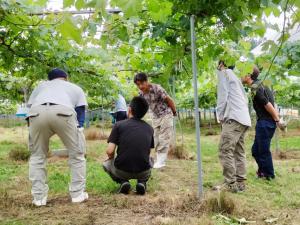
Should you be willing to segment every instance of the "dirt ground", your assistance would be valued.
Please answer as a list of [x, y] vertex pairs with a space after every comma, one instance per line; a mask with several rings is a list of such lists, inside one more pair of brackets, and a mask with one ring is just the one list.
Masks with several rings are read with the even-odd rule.
[[[217, 224], [212, 221], [212, 214], [218, 213], [218, 210], [214, 209], [214, 201], [218, 199], [219, 193], [211, 191], [207, 192], [201, 201], [197, 198], [195, 190], [189, 189], [196, 186], [195, 180], [190, 178], [192, 175], [184, 160], [172, 160], [167, 168], [158, 173], [161, 185], [159, 189], [144, 196], [137, 196], [133, 193], [127, 196], [115, 194], [111, 195], [95, 195], [91, 194], [89, 200], [82, 204], [72, 204], [67, 196], [49, 196], [48, 203], [46, 207], [37, 208], [32, 205], [30, 193], [23, 193], [24, 185], [31, 186], [26, 178], [17, 181], [15, 187], [11, 187], [12, 191], [8, 190], [6, 193], [2, 193], [0, 200], [0, 221], [5, 218], [22, 221], [22, 224], [45, 224], [50, 225], [59, 224], [82, 225], [105, 224], [113, 225], [118, 224], [130, 225], [133, 224], [140, 225], [145, 224], [149, 225], [168, 224], [204, 224], [202, 225]], [[233, 197], [233, 194], [227, 194], [226, 198], [234, 204], [235, 208], [231, 213], [236, 217], [240, 215], [257, 222], [254, 224], [268, 224], [264, 220], [269, 217], [281, 218], [279, 223], [271, 223], [276, 224], [300, 225], [300, 209], [296, 210], [272, 210], [271, 214], [269, 209], [256, 208], [246, 208], [242, 206], [243, 202]], [[227, 206], [223, 206], [225, 211]], [[7, 224], [16, 224], [14, 223], [4, 223]]]
[[[38, 208], [33, 206], [31, 202], [30, 188], [30, 184], [27, 177], [18, 177], [13, 181], [14, 185], [8, 184], [0, 189], [0, 224], [6, 224], [15, 225], [27, 224], [56, 225], [60, 224], [73, 225], [96, 225], [100, 224], [117, 225], [122, 224], [127, 225], [176, 225], [180, 224], [189, 225], [201, 224], [199, 225], [247, 224], [238, 221], [243, 221], [243, 218], [254, 224], [263, 225], [271, 224], [300, 225], [300, 211], [299, 204], [289, 208], [275, 207], [267, 202], [261, 203], [261, 200], [267, 201], [268, 199], [252, 198], [255, 191], [256, 183], [249, 187], [247, 195], [226, 193], [224, 199], [224, 203], [220, 204], [221, 198], [221, 194], [213, 191], [206, 185], [205, 190], [205, 194], [201, 199], [197, 198], [196, 160], [179, 160], [172, 157], [165, 169], [155, 172], [156, 180], [159, 183], [155, 189], [144, 196], [136, 196], [133, 192], [129, 196], [108, 193], [103, 195], [91, 193], [88, 201], [82, 204], [72, 204], [67, 193], [54, 195], [49, 195], [47, 206]], [[299, 151], [293, 150], [275, 156], [276, 164], [283, 166], [290, 162], [297, 166], [289, 167], [291, 173], [300, 174], [300, 164], [295, 164], [295, 160], [299, 161]], [[66, 160], [66, 158], [54, 156], [49, 159], [49, 163]], [[213, 219], [218, 215], [225, 216], [232, 219], [230, 221]], [[218, 143], [218, 136], [209, 136], [211, 141]], [[93, 151], [89, 157], [97, 158], [97, 154]], [[289, 190], [282, 186], [282, 190], [289, 191]], [[299, 135], [299, 132], [294, 132], [293, 135]], [[100, 162], [104, 159], [100, 158], [96, 160]], [[210, 172], [209, 168], [206, 168], [206, 173]], [[300, 193], [295, 193], [295, 199], [298, 195]], [[251, 161], [250, 166], [255, 165]], [[216, 165], [212, 163], [212, 168]], [[280, 191], [277, 195], [281, 195]]]

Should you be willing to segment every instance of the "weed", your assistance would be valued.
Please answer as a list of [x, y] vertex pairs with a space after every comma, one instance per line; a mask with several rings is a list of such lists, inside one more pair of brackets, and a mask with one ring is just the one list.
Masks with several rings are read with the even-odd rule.
[[18, 161], [28, 161], [29, 157], [30, 157], [30, 153], [27, 148], [26, 148], [23, 146], [17, 146], [9, 152], [9, 157], [11, 160]]

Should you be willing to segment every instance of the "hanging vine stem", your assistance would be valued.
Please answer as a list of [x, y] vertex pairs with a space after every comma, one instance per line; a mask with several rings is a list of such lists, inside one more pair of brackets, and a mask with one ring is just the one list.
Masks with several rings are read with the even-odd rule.
[[282, 48], [285, 38], [284, 39], [285, 34], [286, 24], [286, 13], [288, 6], [289, 0], [287, 0], [286, 3], [284, 11], [284, 17], [282, 33], [281, 38], [280, 44], [275, 54], [272, 59], [271, 63], [266, 74], [262, 80], [261, 82], [262, 84], [269, 75], [269, 73], [272, 67], [277, 56]]

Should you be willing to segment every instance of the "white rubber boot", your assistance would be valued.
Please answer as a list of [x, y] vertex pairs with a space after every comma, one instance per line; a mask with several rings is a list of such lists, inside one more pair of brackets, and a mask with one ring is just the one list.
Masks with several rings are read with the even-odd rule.
[[75, 203], [80, 203], [86, 201], [88, 198], [88, 193], [84, 192], [82, 193], [80, 193], [82, 194], [77, 197], [73, 198], [72, 197], [72, 202]]
[[156, 161], [153, 166], [154, 169], [158, 169], [164, 167], [165, 167], [166, 163], [166, 161], [168, 153], [157, 153], [157, 156]]
[[43, 199], [39, 200], [34, 199], [32, 202], [35, 206], [39, 207], [42, 206], [46, 206], [47, 201], [47, 197], [46, 195]]

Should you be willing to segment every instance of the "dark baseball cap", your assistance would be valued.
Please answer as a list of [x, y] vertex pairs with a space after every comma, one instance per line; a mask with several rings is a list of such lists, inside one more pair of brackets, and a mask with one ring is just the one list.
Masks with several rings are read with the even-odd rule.
[[56, 69], [52, 69], [48, 74], [48, 79], [51, 80], [58, 78], [67, 78], [68, 76], [68, 74], [64, 71], [58, 68], [54, 68]]

